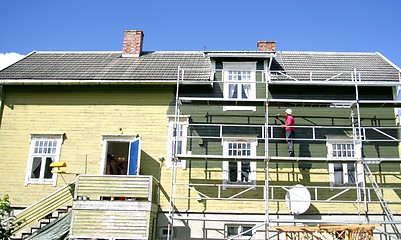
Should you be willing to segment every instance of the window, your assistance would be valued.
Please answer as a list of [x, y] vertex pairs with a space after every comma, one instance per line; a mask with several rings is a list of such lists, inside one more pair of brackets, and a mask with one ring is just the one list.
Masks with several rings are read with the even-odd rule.
[[351, 158], [355, 156], [354, 151], [354, 145], [349, 143], [345, 144], [346, 143], [333, 143], [332, 146], [332, 157], [342, 158], [346, 158], [351, 157]]
[[[329, 163], [329, 175], [331, 187], [332, 186], [351, 185], [361, 181], [363, 181], [363, 166], [355, 161], [356, 162], [338, 163]], [[337, 159], [351, 159], [355, 158], [360, 155], [354, 149], [358, 149], [352, 140], [334, 141], [329, 140], [326, 144], [328, 148], [328, 158]]]
[[[232, 62], [223, 64], [224, 72], [223, 70], [224, 88], [224, 97], [228, 99], [239, 99], [237, 100], [246, 99], [256, 99], [256, 79], [255, 75], [256, 67], [256, 62], [244, 63], [236, 63]], [[225, 106], [223, 110], [225, 111], [230, 110], [249, 110], [256, 111], [256, 107], [230, 106]]]
[[[256, 162], [246, 161], [223, 161], [223, 183], [231, 183], [236, 184], [241, 183], [252, 183], [256, 184]], [[223, 151], [224, 156], [235, 158], [242, 157], [249, 157], [256, 156], [257, 140], [224, 140], [223, 145]]]
[[[182, 154], [186, 154], [187, 146], [187, 132], [189, 120], [189, 117], [181, 116], [179, 120], [178, 124], [175, 124], [175, 118], [173, 117], [169, 117], [169, 121], [168, 125], [169, 129], [169, 137], [167, 155], [167, 161], [168, 161], [167, 165], [168, 169], [170, 167], [173, 160], [173, 156], [175, 152], [178, 155]], [[186, 161], [179, 158], [176, 166], [185, 169], [186, 167]]]
[[[230, 225], [226, 225], [226, 238], [234, 237], [239, 236], [237, 237], [248, 237], [245, 239], [248, 239], [253, 236], [253, 231], [254, 225], [237, 224], [233, 225], [229, 224]], [[238, 238], [240, 239], [242, 238]]]
[[[168, 235], [168, 228], [167, 226], [165, 227], [160, 227], [159, 230], [158, 237], [161, 238], [166, 239]], [[173, 233], [172, 239], [173, 238], [175, 239], [177, 234], [175, 233], [178, 231], [175, 226], [174, 228], [173, 226], [172, 232], [170, 232], [170, 234]]]
[[[227, 97], [229, 98], [238, 99], [247, 99], [251, 98], [251, 82], [250, 84], [251, 78], [251, 71], [227, 71], [228, 83], [227, 82], [228, 88], [228, 93]], [[240, 83], [243, 82], [245, 83]]]
[[56, 184], [56, 174], [53, 174], [50, 165], [53, 162], [58, 162], [59, 160], [61, 144], [63, 139], [62, 133], [57, 135], [31, 135], [30, 148], [26, 177], [25, 181], [25, 185], [32, 183], [41, 184]]
[[127, 135], [102, 135], [102, 160], [100, 170], [100, 174], [113, 175], [137, 175], [140, 173], [141, 159], [141, 139], [136, 135]]

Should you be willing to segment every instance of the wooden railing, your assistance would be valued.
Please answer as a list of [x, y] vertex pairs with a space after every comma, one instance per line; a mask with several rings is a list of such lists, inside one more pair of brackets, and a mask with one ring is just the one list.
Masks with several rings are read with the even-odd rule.
[[151, 176], [138, 176], [116, 175], [79, 175], [77, 181], [74, 197], [75, 200], [99, 200], [102, 198], [109, 198], [129, 200], [143, 200], [155, 203], [159, 202], [158, 182]]
[[49, 195], [37, 202], [28, 207], [19, 213], [9, 220], [12, 223], [16, 226], [13, 232], [17, 232], [22, 229], [34, 223], [60, 208], [67, 205], [67, 204], [72, 205], [73, 195], [74, 190], [75, 186], [75, 182], [72, 182], [64, 187]]
[[151, 176], [102, 175], [80, 175], [77, 179], [74, 196], [73, 215], [70, 232], [70, 238], [76, 239], [86, 239], [90, 238], [105, 239], [151, 239], [151, 235], [157, 214], [159, 199], [159, 183]]

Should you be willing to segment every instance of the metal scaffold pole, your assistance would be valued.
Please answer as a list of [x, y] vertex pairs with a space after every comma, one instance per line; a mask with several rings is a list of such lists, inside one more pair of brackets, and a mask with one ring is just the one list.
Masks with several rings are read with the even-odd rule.
[[265, 108], [265, 126], [264, 130], [265, 150], [265, 162], [264, 160], [265, 168], [265, 189], [264, 193], [265, 205], [265, 230], [266, 234], [265, 235], [265, 239], [269, 239], [270, 237], [270, 225], [269, 204], [269, 146], [269, 118], [268, 120], [269, 112], [269, 108], [268, 101], [267, 101], [269, 97], [269, 83], [270, 73], [266, 71], [265, 75], [266, 79], [265, 80], [265, 95], [266, 101], [264, 106]]
[[174, 202], [176, 182], [177, 159], [178, 139], [178, 130], [179, 126], [178, 126], [180, 114], [179, 99], [179, 87], [181, 71], [181, 67], [178, 67], [177, 78], [176, 88], [175, 107], [174, 115], [173, 134], [174, 137], [173, 142], [171, 161], [172, 169], [171, 176], [170, 193], [170, 197], [169, 204], [170, 202], [169, 213], [169, 217], [167, 240], [173, 239], [174, 233], [174, 220], [175, 204]]
[[[353, 121], [353, 132], [354, 144], [357, 149], [356, 164], [361, 163], [363, 168], [364, 166], [364, 162], [362, 150], [363, 149], [362, 142], [362, 135], [361, 118], [360, 107], [359, 100], [360, 102], [359, 96], [358, 83], [360, 80], [360, 75], [354, 67], [353, 78], [355, 86], [355, 98], [356, 102], [355, 102], [357, 118], [357, 124], [356, 129]], [[364, 176], [361, 181], [357, 176], [357, 178], [356, 185], [357, 185], [359, 189], [359, 183], [360, 181], [362, 185], [362, 189], [364, 197], [364, 201], [365, 213], [366, 221], [369, 222], [368, 215], [367, 193], [366, 192], [366, 182]], [[356, 173], [358, 172], [357, 170]]]

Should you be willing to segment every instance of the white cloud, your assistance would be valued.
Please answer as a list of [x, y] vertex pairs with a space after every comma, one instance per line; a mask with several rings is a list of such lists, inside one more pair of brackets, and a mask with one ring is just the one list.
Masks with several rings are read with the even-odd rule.
[[25, 56], [20, 54], [12, 52], [13, 53], [0, 53], [0, 70], [7, 67], [8, 66], [23, 58]]

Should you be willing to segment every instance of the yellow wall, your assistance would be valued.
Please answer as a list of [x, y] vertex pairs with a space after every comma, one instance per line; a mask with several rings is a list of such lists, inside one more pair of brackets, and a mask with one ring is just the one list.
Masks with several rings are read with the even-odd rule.
[[[12, 205], [17, 206], [25, 206], [31, 204], [75, 179], [75, 174], [84, 173], [87, 160], [87, 174], [99, 174], [102, 149], [102, 135], [120, 134], [120, 127], [125, 135], [140, 135], [142, 139], [142, 151], [141, 174], [146, 175], [153, 175], [159, 180], [160, 174], [158, 156], [166, 155], [167, 129], [167, 121], [166, 114], [168, 106], [173, 98], [172, 87], [157, 87], [131, 86], [115, 87], [111, 86], [99, 87], [66, 86], [62, 87], [41, 87], [7, 86], [6, 91], [5, 103], [0, 130], [0, 147], [1, 151], [0, 160], [0, 194], [9, 194]], [[32, 133], [40, 134], [57, 133], [64, 133], [66, 137], [61, 148], [60, 160], [67, 163], [66, 172], [70, 173], [62, 177], [58, 176], [57, 186], [28, 184], [25, 188], [24, 183], [29, 152], [29, 140]]]

